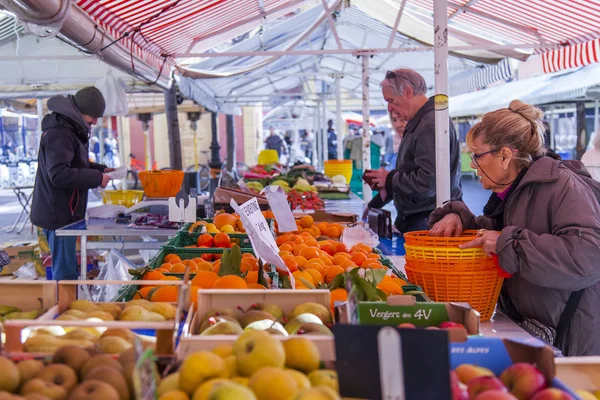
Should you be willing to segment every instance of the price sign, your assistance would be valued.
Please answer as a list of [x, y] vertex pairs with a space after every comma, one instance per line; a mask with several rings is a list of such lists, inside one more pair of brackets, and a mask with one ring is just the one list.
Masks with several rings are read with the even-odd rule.
[[280, 232], [291, 232], [297, 230], [297, 226], [287, 198], [287, 196], [282, 188], [278, 186], [267, 186], [264, 190], [267, 200], [278, 224], [278, 228]]
[[133, 371], [133, 384], [136, 400], [156, 400], [157, 381], [156, 383], [157, 372], [153, 354], [151, 349], [144, 351], [142, 349], [141, 340], [137, 339], [135, 345], [137, 359], [135, 367]]
[[285, 263], [279, 255], [279, 249], [264, 217], [261, 211], [256, 198], [253, 198], [240, 206], [232, 199], [230, 203], [231, 207], [239, 214], [254, 251], [257, 256], [265, 262], [275, 266], [280, 270], [287, 271], [292, 287], [295, 287], [295, 280]]

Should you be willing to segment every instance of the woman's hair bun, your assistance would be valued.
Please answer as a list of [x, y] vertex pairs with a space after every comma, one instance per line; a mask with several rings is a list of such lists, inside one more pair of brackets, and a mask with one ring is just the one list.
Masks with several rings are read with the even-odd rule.
[[512, 111], [521, 115], [532, 123], [536, 123], [542, 119], [544, 114], [541, 110], [534, 106], [525, 103], [520, 100], [512, 100], [508, 108]]

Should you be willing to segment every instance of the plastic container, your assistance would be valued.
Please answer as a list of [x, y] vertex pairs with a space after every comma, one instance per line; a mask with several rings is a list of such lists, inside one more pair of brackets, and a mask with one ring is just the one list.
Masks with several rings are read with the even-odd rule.
[[122, 205], [128, 208], [139, 203], [143, 199], [144, 191], [140, 190], [109, 190], [103, 192], [103, 203], [106, 204]]
[[427, 231], [418, 231], [405, 234], [406, 263], [405, 268], [409, 281], [414, 284], [420, 286], [430, 299], [437, 302], [467, 302], [480, 313], [482, 322], [490, 320], [494, 312], [503, 282], [503, 277], [499, 276], [496, 262], [491, 257], [487, 257], [481, 248], [465, 249], [459, 249], [458, 245], [471, 241], [476, 235], [476, 231], [468, 231], [461, 237], [444, 238], [427, 236]]
[[258, 164], [261, 165], [266, 165], [275, 164], [279, 162], [279, 156], [276, 150], [268, 149], [264, 150], [263, 150], [259, 153], [258, 160]]
[[337, 175], [343, 175], [346, 179], [346, 184], [349, 184], [352, 178], [352, 173], [353, 167], [352, 160], [327, 160], [324, 164], [324, 172], [328, 177], [332, 178]]
[[144, 191], [147, 197], [155, 198], [174, 197], [181, 189], [185, 173], [180, 170], [166, 170], [164, 171], [141, 171], [139, 175]]

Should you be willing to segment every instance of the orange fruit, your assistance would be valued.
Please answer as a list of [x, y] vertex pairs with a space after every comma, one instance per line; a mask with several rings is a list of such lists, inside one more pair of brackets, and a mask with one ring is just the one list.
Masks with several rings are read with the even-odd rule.
[[197, 270], [202, 271], [212, 271], [213, 269], [213, 264], [210, 263], [206, 261], [201, 261], [201, 262], [197, 264]]
[[377, 287], [383, 291], [388, 295], [402, 295], [403, 291], [401, 287], [390, 280], [384, 280], [377, 285]]
[[178, 294], [178, 287], [174, 286], [164, 286], [157, 289], [152, 295], [149, 300], [153, 302], [177, 302]]
[[211, 249], [214, 245], [214, 239], [212, 235], [207, 233], [200, 235], [197, 240], [197, 245], [198, 247], [205, 246]]
[[171, 266], [170, 272], [173, 273], [184, 273], [186, 270], [186, 266], [182, 263], [176, 263]]
[[245, 279], [248, 284], [254, 283], [258, 283], [258, 271], [249, 271], [246, 276]]
[[340, 264], [342, 260], [349, 260], [351, 259], [351, 255], [348, 253], [336, 253], [333, 257], [332, 261], [336, 264]]
[[219, 254], [212, 254], [212, 259], [216, 261], [216, 260], [220, 260], [222, 256], [222, 253], [217, 253]]
[[298, 235], [293, 235], [289, 238], [288, 242], [293, 244], [297, 246], [298, 245], [304, 243], [304, 240], [302, 236]]
[[196, 273], [195, 277], [191, 280], [191, 285], [194, 286], [205, 289], [211, 289], [219, 278], [217, 274], [211, 271], [207, 271], [201, 270]]
[[325, 272], [325, 267], [322, 265], [316, 262], [310, 263], [310, 262], [305, 266], [304, 271], [313, 270], [319, 271], [318, 272], [322, 275], [320, 276], [324, 276]]
[[258, 261], [259, 260], [246, 258], [247, 259], [242, 259], [241, 266], [241, 272], [258, 271]]
[[351, 267], [357, 267], [357, 265], [350, 259], [341, 259], [340, 261], [339, 259], [338, 265], [345, 269]]
[[313, 282], [314, 285], [317, 286], [325, 282], [322, 274], [318, 271], [315, 269], [306, 269], [305, 271], [304, 269], [304, 274], [310, 274], [312, 278]]
[[320, 254], [319, 249], [315, 247], [305, 247], [300, 250], [298, 255], [303, 257], [307, 259], [308, 260], [316, 258], [318, 258]]
[[279, 250], [282, 251], [293, 252], [294, 248], [296, 247], [289, 243], [285, 243], [279, 246]]
[[190, 300], [193, 304], [197, 305], [197, 300], [199, 287], [195, 286], [191, 286], [190, 291]]
[[321, 254], [319, 257], [323, 262], [325, 266], [329, 266], [334, 264], [333, 263], [331, 259], [325, 254]]
[[336, 227], [330, 226], [323, 230], [322, 233], [323, 235], [328, 237], [331, 238], [339, 238], [340, 236], [340, 232]]
[[331, 265], [333, 266], [326, 267], [325, 270], [325, 282], [327, 283], [331, 283], [336, 276], [340, 274], [345, 272], [345, 269], [340, 266], [339, 266]]
[[217, 233], [214, 237], [214, 247], [221, 248], [230, 248], [231, 246], [231, 240], [228, 234], [226, 233]]
[[350, 251], [351, 253], [357, 251], [361, 250], [366, 252], [368, 255], [368, 253], [372, 253], [372, 248], [364, 244], [360, 243], [351, 248]]
[[296, 256], [294, 257], [298, 266], [298, 268], [303, 269], [307, 263], [309, 261], [304, 257], [300, 256]]
[[317, 258], [309, 260], [304, 267], [307, 268], [311, 265], [316, 263], [317, 264], [322, 266], [323, 268], [325, 265], [325, 264], [321, 258]]
[[212, 272], [219, 273], [220, 265], [220, 260], [216, 260], [212, 265]]
[[279, 256], [283, 258], [284, 257], [291, 256], [295, 255], [291, 252], [289, 251], [280, 251], [279, 254]]
[[166, 277], [163, 273], [154, 271], [150, 271], [146, 273], [145, 273], [142, 279], [145, 280], [164, 280]]
[[347, 253], [348, 251], [347, 247], [344, 243], [340, 242], [336, 242], [334, 246], [335, 250], [334, 254], [343, 253]]
[[346, 289], [344, 288], [339, 288], [332, 290], [330, 293], [330, 307], [333, 313], [334, 306], [336, 301], [340, 301], [343, 302], [347, 300], [348, 298], [348, 293]]
[[335, 248], [333, 243], [329, 242], [328, 243], [320, 245], [320, 249], [327, 253], [328, 254], [333, 256], [335, 253]]
[[[297, 283], [302, 281], [299, 279], [302, 278], [314, 286], [314, 281], [312, 276], [310, 273], [299, 271], [297, 271], [292, 274], [296, 280]], [[301, 284], [305, 285], [304, 283]]]
[[305, 239], [305, 240], [304, 244], [310, 247], [319, 248], [319, 246], [317, 240], [313, 237]]
[[300, 251], [303, 249], [309, 247], [305, 244], [303, 243], [299, 244], [294, 246], [293, 254], [296, 256], [300, 255]]
[[314, 222], [313, 217], [309, 215], [306, 215], [299, 219], [299, 221], [300, 225], [305, 228], [309, 228], [313, 226]]
[[171, 263], [164, 263], [158, 268], [169, 270], [172, 265]]
[[326, 222], [321, 222], [317, 224], [316, 223], [316, 227], [322, 232], [329, 227], [330, 224]]
[[260, 284], [256, 283], [249, 283], [247, 286], [248, 289], [260, 289], [265, 290], [268, 289], [264, 286]]
[[376, 260], [367, 259], [361, 266], [363, 268], [370, 268], [375, 269], [384, 268], [383, 264]]
[[162, 280], [171, 281], [179, 281], [181, 280], [177, 277], [173, 276], [167, 276]]
[[242, 259], [246, 258], [255, 259], [257, 259], [250, 253], [243, 253], [242, 255]]
[[277, 236], [276, 242], [277, 246], [281, 247], [283, 245], [287, 242], [289, 241], [289, 240], [292, 236], [292, 234], [285, 234], [278, 237]]
[[222, 214], [215, 215], [213, 219], [213, 223], [219, 230], [225, 225], [236, 226], [238, 220], [234, 215], [226, 213], [220, 213]]
[[364, 253], [360, 252], [355, 252], [354, 254], [353, 252], [351, 259], [357, 266], [361, 266], [366, 260], [367, 262], [367, 257]]
[[283, 260], [285, 264], [292, 273], [296, 271], [298, 271], [298, 264], [294, 256], [285, 256], [287, 257], [282, 257], [282, 261]]
[[247, 285], [246, 281], [242, 278], [238, 276], [234, 275], [227, 275], [219, 278], [215, 281], [214, 288], [217, 289], [246, 289]]
[[169, 267], [169, 269], [163, 268], [157, 268], [153, 270], [156, 272], [160, 272], [164, 274], [165, 273], [169, 273], [170, 271], [169, 272], [171, 265], [172, 264], [167, 264]]
[[402, 288], [402, 286], [408, 285], [408, 283], [402, 279], [394, 276], [392, 276], [391, 281]]
[[315, 225], [313, 225], [310, 229], [314, 238], [321, 236], [321, 230]]
[[197, 265], [195, 261], [191, 259], [185, 259], [187, 260], [183, 260], [182, 263], [183, 264], [191, 269], [196, 269], [197, 267]]
[[135, 293], [133, 299], [146, 299], [150, 291], [156, 287], [154, 286], [146, 286], [141, 288]]
[[169, 263], [180, 262], [181, 260], [181, 259], [178, 255], [174, 254], [169, 254], [165, 256], [163, 262], [165, 263]]
[[367, 255], [367, 259], [372, 259], [379, 260], [381, 258], [378, 254], [374, 253], [371, 253]]
[[[199, 257], [203, 260], [209, 262], [213, 261], [213, 254], [207, 253], [205, 254], [203, 254]], [[197, 263], [198, 265], [198, 262]]]
[[204, 260], [200, 257], [195, 257], [197, 258], [193, 258], [192, 261], [197, 264], [203, 261]]

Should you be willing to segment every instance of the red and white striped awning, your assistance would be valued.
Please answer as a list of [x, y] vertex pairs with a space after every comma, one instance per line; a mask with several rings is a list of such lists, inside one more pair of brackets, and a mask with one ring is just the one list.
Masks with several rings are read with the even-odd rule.
[[77, 5], [115, 38], [121, 38], [123, 44], [130, 48], [135, 55], [157, 68], [163, 68], [165, 63], [174, 65], [171, 54], [192, 51], [205, 51], [246, 33], [260, 26], [263, 19], [273, 20], [293, 11], [308, 0], [131, 0], [78, 0]]
[[547, 52], [542, 54], [542, 64], [544, 73], [556, 72], [565, 69], [580, 67], [594, 63], [600, 62], [600, 39], [596, 39], [588, 42], [574, 45], [568, 47]]

